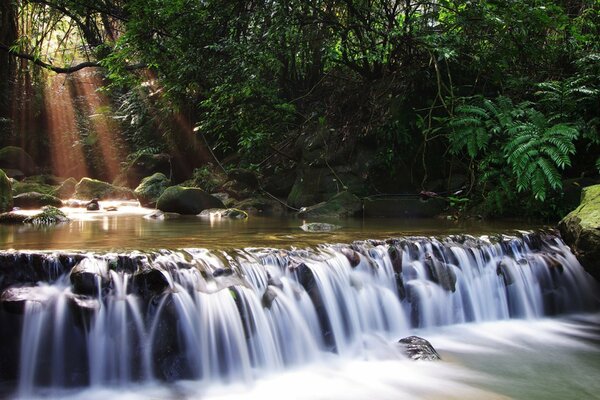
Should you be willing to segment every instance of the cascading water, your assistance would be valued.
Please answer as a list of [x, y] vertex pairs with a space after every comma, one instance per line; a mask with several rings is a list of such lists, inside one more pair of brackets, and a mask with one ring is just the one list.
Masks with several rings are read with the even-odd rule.
[[501, 320], [511, 318], [534, 318], [568, 312], [597, 310], [598, 302], [596, 282], [586, 274], [563, 241], [547, 233], [486, 237], [452, 236], [441, 239], [418, 237], [319, 246], [313, 249], [289, 250], [254, 248], [224, 252], [195, 249], [124, 254], [26, 255], [4, 252], [0, 264], [4, 272], [1, 323], [11, 323], [18, 351], [11, 350], [9, 339], [1, 338], [0, 356], [19, 365], [15, 373], [0, 367], [1, 381], [18, 380], [18, 396], [25, 398], [40, 390], [78, 386], [126, 385], [133, 382], [170, 381], [185, 379], [213, 382], [251, 381], [266, 372], [319, 360], [329, 352], [351, 357], [358, 355], [374, 336], [390, 342], [408, 334], [410, 329], [462, 323]]

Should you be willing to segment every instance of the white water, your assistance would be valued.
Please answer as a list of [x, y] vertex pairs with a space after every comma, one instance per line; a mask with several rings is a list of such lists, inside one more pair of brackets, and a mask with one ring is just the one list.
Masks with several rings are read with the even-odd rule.
[[[131, 273], [110, 271], [105, 257], [91, 255], [81, 262], [99, 274], [97, 296], [99, 308], [85, 321], [75, 325], [76, 312], [65, 306], [72, 290], [64, 278], [52, 286], [43, 286], [51, 300], [42, 306], [38, 303], [26, 305], [22, 343], [18, 395], [22, 398], [70, 395], [83, 398], [268, 398], [294, 392], [294, 398], [407, 398], [416, 397], [495, 398], [485, 385], [489, 379], [451, 362], [424, 364], [406, 361], [393, 343], [418, 328], [440, 350], [460, 354], [454, 343], [465, 343], [469, 350], [485, 354], [490, 347], [519, 341], [520, 326], [547, 328], [534, 321], [512, 321], [501, 329], [510, 337], [487, 334], [485, 321], [542, 318], [545, 314], [597, 310], [597, 285], [583, 270], [566, 246], [558, 238], [548, 237], [531, 247], [530, 241], [507, 237], [494, 245], [485, 238], [464, 240], [415, 238], [391, 244], [358, 243], [353, 246], [355, 267], [347, 257], [349, 246], [330, 245], [314, 250], [245, 249], [226, 253], [196, 249], [148, 255], [140, 268], [157, 268], [165, 277], [169, 286], [165, 292], [141, 295], [131, 289]], [[401, 273], [389, 254], [394, 244], [401, 255]], [[85, 392], [63, 392], [65, 385], [91, 385]], [[438, 327], [450, 325], [440, 337]]]

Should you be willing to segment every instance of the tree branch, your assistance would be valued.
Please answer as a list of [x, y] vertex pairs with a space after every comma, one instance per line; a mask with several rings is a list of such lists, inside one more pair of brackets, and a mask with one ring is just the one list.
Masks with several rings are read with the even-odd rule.
[[[98, 62], [87, 61], [68, 67], [60, 67], [47, 63], [32, 55], [11, 50], [10, 47], [0, 43], [0, 49], [15, 57], [28, 60], [45, 69], [58, 73], [70, 74], [85, 68], [95, 67], [100, 68], [106, 68]], [[140, 64], [127, 65], [124, 69], [130, 71], [147, 68], [146, 64]]]

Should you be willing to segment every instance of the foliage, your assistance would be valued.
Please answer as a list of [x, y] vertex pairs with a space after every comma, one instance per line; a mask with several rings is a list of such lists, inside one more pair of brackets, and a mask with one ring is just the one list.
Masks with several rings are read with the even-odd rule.
[[574, 142], [579, 136], [577, 129], [565, 124], [550, 125], [551, 119], [534, 109], [532, 103], [524, 102], [514, 105], [507, 97], [498, 97], [495, 101], [479, 98], [470, 99], [456, 109], [456, 116], [448, 121], [452, 131], [449, 135], [450, 149], [455, 155], [464, 150], [472, 161], [472, 166], [479, 165], [476, 171], [479, 185], [492, 185], [491, 206], [502, 213], [507, 202], [514, 200], [510, 193], [530, 192], [537, 201], [544, 202], [550, 192], [560, 190], [562, 186], [560, 171], [571, 165], [571, 157], [575, 152]]

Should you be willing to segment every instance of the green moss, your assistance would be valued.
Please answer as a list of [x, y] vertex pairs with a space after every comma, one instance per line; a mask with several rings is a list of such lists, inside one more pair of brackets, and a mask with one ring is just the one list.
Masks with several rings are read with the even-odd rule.
[[68, 222], [69, 220], [65, 214], [59, 209], [55, 207], [51, 206], [47, 206], [42, 209], [42, 212], [38, 213], [24, 220], [24, 223], [27, 223], [35, 225], [52, 225], [60, 223]]
[[85, 177], [81, 179], [77, 184], [75, 188], [74, 198], [84, 200], [88, 200], [96, 198], [101, 200], [110, 199], [131, 199], [135, 198], [133, 191], [125, 187], [113, 186], [112, 184], [98, 180]]
[[13, 194], [14, 196], [25, 193], [34, 192], [49, 195], [53, 195], [56, 190], [56, 186], [51, 185], [34, 181], [15, 181], [13, 185]]
[[154, 207], [158, 199], [170, 184], [170, 180], [162, 173], [156, 173], [143, 179], [134, 192], [141, 205], [147, 207]]

